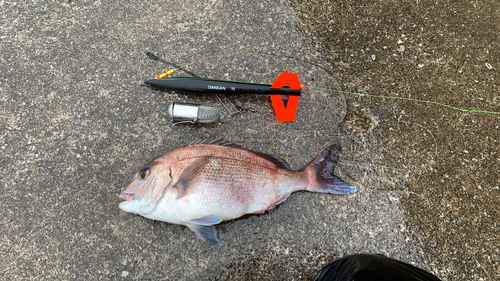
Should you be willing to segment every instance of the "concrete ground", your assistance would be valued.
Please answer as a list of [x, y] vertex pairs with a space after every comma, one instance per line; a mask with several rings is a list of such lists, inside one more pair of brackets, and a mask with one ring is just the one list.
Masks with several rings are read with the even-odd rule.
[[[309, 280], [323, 266], [337, 258], [351, 253], [379, 253], [422, 267], [444, 280], [500, 280], [499, 188], [500, 184], [499, 125], [500, 13], [497, 1], [319, 1], [223, 1], [175, 0], [146, 4], [141, 1], [68, 1], [0, 1], [0, 175], [2, 179], [0, 202], [0, 277], [4, 280]], [[120, 211], [118, 194], [129, 182], [133, 173], [150, 160], [167, 151], [183, 145], [206, 133], [222, 136], [254, 150], [281, 156], [297, 170], [330, 144], [339, 144], [343, 149], [336, 173], [359, 190], [355, 194], [340, 196], [303, 192], [294, 193], [280, 207], [264, 215], [251, 215], [216, 226], [222, 246], [216, 246], [200, 240], [185, 227], [150, 220]], [[271, 83], [280, 71], [296, 72], [306, 85], [293, 128], [276, 126], [268, 97], [232, 97], [240, 106], [256, 108], [261, 114], [246, 113], [230, 117], [216, 98], [155, 91], [139, 83], [171, 68], [145, 57], [145, 50], [180, 65], [196, 62], [186, 68], [207, 77]], [[166, 107], [174, 101], [203, 103], [219, 109], [222, 121], [209, 125], [172, 125], [167, 116]], [[487, 112], [467, 112], [458, 109], [482, 110]]]

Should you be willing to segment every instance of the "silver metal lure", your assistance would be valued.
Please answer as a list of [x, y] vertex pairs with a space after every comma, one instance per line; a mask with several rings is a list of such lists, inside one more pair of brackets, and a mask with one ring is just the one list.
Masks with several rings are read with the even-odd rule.
[[197, 104], [185, 103], [171, 103], [168, 109], [170, 120], [176, 124], [183, 123], [211, 123], [215, 122], [219, 120], [219, 115], [214, 108]]

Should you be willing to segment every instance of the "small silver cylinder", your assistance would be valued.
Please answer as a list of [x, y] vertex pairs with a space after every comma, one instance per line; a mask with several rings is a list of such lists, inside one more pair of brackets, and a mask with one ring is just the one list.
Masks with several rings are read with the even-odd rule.
[[194, 123], [209, 123], [216, 122], [219, 118], [219, 117], [215, 109], [210, 107], [187, 103], [172, 103], [168, 109], [169, 116], [172, 122], [177, 123], [187, 123], [185, 122]]

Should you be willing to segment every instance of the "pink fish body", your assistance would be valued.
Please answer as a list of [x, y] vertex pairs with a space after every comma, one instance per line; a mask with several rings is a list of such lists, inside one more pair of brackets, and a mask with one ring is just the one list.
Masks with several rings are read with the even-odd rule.
[[248, 214], [264, 213], [280, 204], [294, 191], [304, 190], [334, 194], [347, 194], [356, 190], [332, 174], [337, 159], [338, 147], [330, 146], [308, 164], [298, 171], [291, 170], [286, 162], [274, 156], [251, 151], [223, 139], [206, 136], [186, 146], [168, 152], [149, 163], [134, 175], [132, 182], [120, 193], [120, 198], [124, 200], [119, 207], [124, 211], [141, 215], [147, 218], [177, 224], [185, 225], [203, 239], [219, 245], [213, 225]]

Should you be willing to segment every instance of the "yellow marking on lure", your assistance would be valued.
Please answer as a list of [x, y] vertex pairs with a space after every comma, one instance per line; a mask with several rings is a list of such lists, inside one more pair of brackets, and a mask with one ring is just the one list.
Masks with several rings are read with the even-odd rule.
[[173, 73], [174, 71], [174, 69], [170, 70], [166, 72], [155, 77], [156, 79], [160, 79], [165, 77]]

